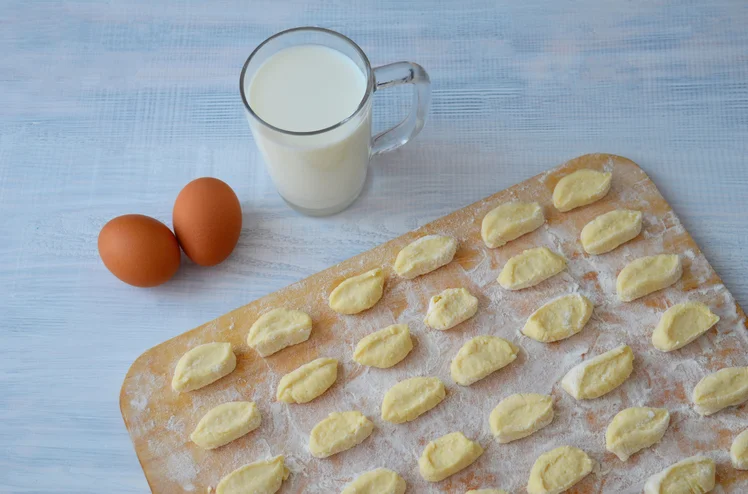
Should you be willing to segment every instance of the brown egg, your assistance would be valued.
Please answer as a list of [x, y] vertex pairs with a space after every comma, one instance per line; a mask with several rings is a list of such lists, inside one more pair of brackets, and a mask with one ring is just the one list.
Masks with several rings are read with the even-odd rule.
[[236, 246], [241, 232], [242, 220], [241, 206], [235, 193], [225, 182], [214, 178], [204, 177], [192, 181], [181, 190], [175, 202], [173, 212], [173, 225], [177, 240], [188, 257], [197, 264], [204, 266], [216, 265], [226, 259]]
[[108, 222], [102, 229], [98, 238], [98, 248], [101, 259], [112, 274], [126, 283], [140, 287], [153, 287], [164, 283], [173, 277], [179, 267], [181, 254], [176, 238], [166, 225], [153, 218], [143, 215], [131, 214], [117, 217]]

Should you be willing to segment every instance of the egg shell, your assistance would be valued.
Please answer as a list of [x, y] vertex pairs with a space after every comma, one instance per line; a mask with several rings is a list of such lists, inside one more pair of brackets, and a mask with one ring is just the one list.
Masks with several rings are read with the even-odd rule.
[[216, 265], [224, 260], [231, 254], [237, 243], [241, 232], [242, 220], [241, 206], [235, 192], [224, 182], [216, 178], [204, 177], [192, 181], [181, 190], [175, 202], [173, 212], [173, 226], [178, 241], [187, 256], [195, 263], [204, 266]]
[[98, 248], [100, 256], [108, 270], [123, 282], [139, 287], [153, 287], [164, 283], [173, 277], [179, 267], [181, 254], [176, 238], [166, 225], [151, 217], [135, 214], [130, 214], [117, 217], [109, 221], [102, 229], [98, 238]]

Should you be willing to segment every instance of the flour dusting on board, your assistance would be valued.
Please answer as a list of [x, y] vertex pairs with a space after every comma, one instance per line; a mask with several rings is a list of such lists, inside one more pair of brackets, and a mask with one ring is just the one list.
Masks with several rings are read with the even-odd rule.
[[[123, 413], [152, 488], [156, 493], [183, 491], [208, 492], [226, 474], [247, 463], [283, 453], [291, 473], [281, 493], [336, 493], [359, 474], [382, 466], [401, 473], [413, 493], [459, 493], [478, 488], [497, 488], [524, 493], [531, 465], [541, 453], [562, 445], [580, 446], [598, 463], [597, 470], [569, 493], [640, 493], [647, 477], [689, 455], [704, 454], [717, 460], [719, 486], [714, 493], [748, 492], [748, 475], [730, 468], [728, 450], [732, 438], [745, 428], [744, 408], [730, 409], [706, 418], [696, 415], [689, 401], [692, 388], [705, 375], [726, 366], [746, 366], [747, 337], [744, 315], [647, 176], [624, 159], [603, 157], [589, 166], [614, 173], [611, 193], [598, 203], [563, 214], [553, 209], [550, 197], [558, 178], [580, 166], [571, 163], [530, 180], [353, 259], [249, 305], [148, 352], [134, 366], [123, 387]], [[622, 386], [599, 399], [577, 402], [560, 388], [559, 381], [572, 366], [625, 343], [635, 352], [634, 373]], [[662, 441], [622, 462], [605, 450], [604, 431], [615, 414], [629, 406], [666, 407], [673, 419]], [[493, 408], [506, 396], [522, 391], [553, 395], [556, 417], [550, 425], [530, 437], [507, 444], [498, 444], [490, 433], [488, 418]], [[239, 357], [236, 371], [222, 380], [196, 392], [178, 395], [168, 386], [177, 359], [190, 347], [211, 341], [232, 341]], [[263, 415], [261, 428], [226, 446], [206, 453], [190, 442], [188, 436], [204, 413], [221, 402], [254, 399]], [[580, 333], [562, 341], [545, 345], [523, 336], [520, 332], [528, 316], [545, 303], [568, 293], [582, 293], [596, 305], [591, 319]], [[264, 360], [244, 343], [250, 325], [261, 314], [279, 305], [303, 310], [311, 314], [314, 324], [310, 340]], [[684, 264], [684, 277], [672, 287], [629, 304], [618, 301], [615, 289], [616, 274], [634, 258], [661, 253], [680, 253]], [[505, 368], [466, 388], [453, 383], [450, 377], [449, 362], [468, 339], [478, 335], [497, 335], [520, 347], [519, 357]], [[665, 354], [651, 347], [651, 333], [665, 309], [686, 299], [705, 302], [721, 319], [715, 328], [683, 349]], [[397, 426], [380, 420], [380, 405], [385, 392], [398, 381], [415, 376], [438, 376], [448, 387], [444, 402], [414, 421]], [[548, 219], [545, 226], [498, 249], [487, 249], [480, 238], [480, 223], [485, 213], [502, 202], [515, 199], [540, 201]], [[482, 444], [486, 452], [474, 465], [444, 481], [430, 485], [418, 475], [417, 461], [427, 442], [455, 430]], [[375, 422], [375, 432], [358, 447], [326, 459], [313, 458], [307, 448], [310, 429], [332, 411], [359, 410]], [[598, 257], [585, 254], [577, 238], [583, 226], [596, 216], [616, 208], [638, 209], [644, 213], [644, 233], [618, 249]], [[515, 292], [503, 290], [495, 280], [507, 259], [526, 249], [543, 245], [567, 257], [567, 270], [533, 288]], [[288, 405], [274, 400], [279, 378], [301, 364], [322, 356], [340, 359], [338, 381], [327, 393], [305, 405]], [[391, 267], [398, 250], [424, 234], [454, 235], [461, 244], [452, 264], [413, 280], [398, 279]], [[395, 323], [408, 323], [416, 344], [410, 355], [391, 369], [362, 368], [351, 359], [356, 342], [371, 332]], [[328, 309], [326, 295], [341, 279], [383, 265], [388, 277], [383, 299], [373, 309], [354, 316], [339, 316]], [[480, 299], [477, 316], [444, 333], [430, 329], [422, 323], [430, 297], [444, 289], [464, 287]]]

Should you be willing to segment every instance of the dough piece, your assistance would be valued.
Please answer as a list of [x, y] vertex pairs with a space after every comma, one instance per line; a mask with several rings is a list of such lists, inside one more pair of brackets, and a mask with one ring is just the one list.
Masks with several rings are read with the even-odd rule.
[[485, 245], [490, 248], [496, 248], [504, 245], [508, 242], [518, 238], [539, 228], [545, 223], [545, 219], [542, 208], [538, 202], [509, 202], [501, 205], [490, 211], [483, 219], [481, 232]]
[[737, 436], [733, 441], [730, 451], [730, 456], [732, 464], [736, 469], [743, 470], [748, 470], [748, 429], [746, 429]]
[[276, 308], [262, 315], [250, 328], [247, 339], [247, 344], [254, 349], [263, 357], [269, 356], [289, 346], [304, 342], [309, 338], [312, 327], [312, 321], [309, 315], [301, 311], [282, 308]]
[[399, 424], [411, 421], [438, 405], [446, 397], [446, 390], [442, 381], [435, 377], [416, 377], [407, 379], [396, 384], [389, 389], [383, 398], [381, 415], [382, 419], [395, 424]]
[[282, 377], [277, 388], [276, 400], [288, 403], [306, 403], [318, 397], [333, 385], [337, 378], [338, 360], [330, 358], [320, 358], [303, 365]]
[[231, 373], [236, 368], [236, 358], [230, 343], [213, 342], [197, 346], [185, 353], [179, 360], [175, 369], [172, 381], [172, 387], [174, 391], [183, 392], [195, 390], [206, 386]]
[[229, 443], [258, 428], [261, 423], [261, 414], [254, 402], [239, 401], [225, 403], [217, 406], [208, 411], [199, 422], [190, 437], [193, 442], [203, 449], [214, 449]]
[[695, 386], [692, 395], [695, 411], [701, 415], [706, 416], [711, 415], [725, 408], [739, 405], [748, 400], [748, 367], [732, 367], [722, 369], [706, 376]]
[[626, 302], [632, 301], [654, 292], [668, 287], [678, 281], [682, 275], [682, 268], [680, 256], [664, 254], [639, 258], [628, 264], [618, 275], [616, 285], [617, 293], [620, 300]]
[[608, 426], [605, 436], [606, 440], [606, 449], [616, 455], [621, 461], [625, 461], [632, 455], [659, 442], [665, 433], [669, 425], [670, 417], [668, 410], [663, 408], [633, 407], [622, 410], [616, 415]]
[[585, 251], [590, 254], [597, 255], [609, 252], [638, 236], [642, 228], [642, 215], [641, 211], [619, 209], [598, 216], [583, 228], [581, 234], [581, 242]]
[[421, 476], [428, 482], [438, 482], [466, 468], [473, 463], [482, 455], [484, 450], [479, 443], [470, 440], [461, 432], [453, 432], [428, 443], [419, 460], [419, 468]]
[[522, 330], [523, 335], [540, 342], [549, 343], [568, 338], [580, 332], [592, 316], [593, 306], [590, 300], [579, 294], [570, 294], [551, 301], [537, 309], [528, 319]]
[[275, 494], [280, 488], [283, 481], [288, 478], [290, 472], [285, 466], [283, 456], [277, 456], [274, 458], [256, 462], [241, 467], [235, 470], [223, 478], [216, 487], [216, 494]]
[[449, 288], [431, 298], [424, 322], [429, 327], [439, 330], [448, 330], [472, 317], [476, 314], [478, 307], [478, 299], [471, 294], [466, 288]]
[[405, 358], [413, 348], [413, 344], [407, 324], [395, 324], [387, 327], [371, 334], [361, 339], [357, 345], [353, 355], [353, 360], [360, 364], [380, 368], [388, 368], [394, 366]]
[[629, 346], [623, 345], [581, 363], [571, 369], [564, 377], [561, 382], [563, 389], [577, 400], [594, 399], [602, 396], [612, 391], [626, 381], [633, 371], [633, 352]]
[[373, 307], [381, 298], [383, 294], [384, 282], [384, 275], [382, 269], [377, 268], [361, 274], [347, 279], [342, 282], [330, 293], [329, 300], [329, 305], [331, 309], [338, 313], [347, 315], [356, 314]]
[[504, 490], [500, 489], [479, 489], [475, 490], [470, 490], [465, 493], [467, 494], [508, 494], [508, 492]]
[[528, 494], [559, 494], [566, 491], [586, 477], [592, 471], [593, 462], [583, 450], [570, 446], [562, 446], [542, 454], [538, 457], [531, 470], [527, 488]]
[[715, 486], [716, 469], [714, 461], [710, 458], [702, 456], [694, 456], [676, 463], [657, 474], [650, 477], [644, 485], [644, 494], [704, 494], [710, 492]]
[[496, 371], [508, 365], [516, 359], [519, 350], [515, 345], [504, 339], [493, 336], [477, 336], [466, 342], [460, 349], [452, 361], [450, 368], [452, 378], [457, 384], [468, 386]]
[[400, 475], [391, 470], [383, 468], [379, 468], [372, 471], [366, 472], [358, 477], [344, 488], [341, 494], [404, 494], [406, 489], [406, 482]]
[[652, 343], [655, 348], [664, 352], [680, 349], [693, 341], [706, 332], [719, 321], [719, 317], [712, 313], [705, 304], [698, 302], [688, 302], [675, 305], [666, 310], [655, 329], [652, 336]]
[[341, 413], [335, 412], [329, 414], [327, 418], [318, 423], [311, 431], [309, 446], [310, 452], [317, 458], [325, 458], [349, 449], [359, 444], [372, 434], [374, 427], [374, 423], [358, 411], [349, 411]]
[[551, 423], [554, 417], [553, 401], [551, 396], [532, 393], [525, 394], [513, 394], [501, 401], [492, 411], [489, 418], [490, 429], [497, 442], [504, 444], [529, 436]]
[[504, 288], [510, 290], [520, 290], [534, 286], [545, 280], [562, 272], [566, 266], [566, 259], [545, 247], [528, 249], [509, 259], [503, 268], [498, 278], [499, 284]]
[[553, 204], [560, 212], [567, 212], [576, 208], [594, 203], [604, 197], [610, 190], [612, 179], [612, 173], [608, 172], [601, 172], [589, 169], [581, 169], [563, 177], [556, 185], [553, 192]]
[[406, 279], [411, 279], [431, 272], [451, 262], [456, 252], [458, 246], [457, 242], [454, 238], [446, 236], [429, 235], [420, 238], [409, 244], [399, 252], [394, 264], [395, 272], [400, 276]]

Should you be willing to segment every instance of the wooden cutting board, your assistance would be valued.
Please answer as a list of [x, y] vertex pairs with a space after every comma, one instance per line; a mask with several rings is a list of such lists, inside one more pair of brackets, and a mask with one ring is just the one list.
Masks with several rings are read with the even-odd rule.
[[[120, 397], [120, 410], [153, 493], [211, 492], [223, 476], [246, 463], [283, 453], [292, 473], [279, 492], [335, 493], [362, 472], [379, 467], [391, 468], [406, 478], [410, 492], [462, 492], [472, 488], [500, 488], [523, 493], [531, 465], [540, 453], [568, 443], [582, 448], [599, 463], [595, 472], [568, 492], [580, 494], [640, 492], [646, 477], [685, 457], [699, 453], [713, 457], [718, 462], [718, 481], [724, 492], [748, 492], [748, 473], [731, 468], [728, 453], [732, 438], [746, 426], [744, 406], [700, 418], [690, 407], [690, 391], [705, 374], [726, 366], [747, 365], [748, 336], [745, 315], [648, 176], [632, 161], [615, 155], [593, 154], [575, 159], [240, 308], [148, 350], [135, 361], [125, 378]], [[625, 384], [605, 397], [578, 403], [562, 390], [557, 381], [576, 363], [626, 342], [636, 351], [635, 372]], [[625, 407], [646, 405], [669, 408], [672, 423], [661, 443], [636, 455], [624, 463], [605, 451], [604, 432], [613, 415]], [[491, 410], [501, 399], [517, 391], [553, 394], [557, 416], [552, 424], [531, 437], [503, 446], [491, 438], [487, 421]], [[584, 294], [596, 304], [593, 318], [582, 332], [567, 340], [547, 345], [527, 339], [519, 332], [527, 317], [544, 302], [573, 290]], [[448, 363], [465, 340], [482, 333], [505, 337], [521, 347], [521, 355], [513, 364], [467, 388], [451, 382]], [[714, 330], [681, 350], [663, 355], [652, 348], [648, 338], [664, 309], [684, 300], [701, 300], [722, 318]], [[188, 439], [199, 419], [213, 406], [235, 400], [254, 400], [263, 414], [263, 424], [255, 431], [215, 451], [202, 451]], [[615, 275], [634, 258], [668, 252], [682, 255], [685, 275], [675, 286], [628, 304], [616, 300]], [[178, 358], [195, 345], [215, 341], [232, 342], [238, 361], [235, 372], [200, 391], [178, 394], [169, 385]], [[410, 424], [393, 425], [379, 419], [381, 396], [395, 382], [417, 375], [436, 375], [447, 384], [448, 397], [438, 406]], [[310, 340], [263, 359], [245, 344], [248, 329], [260, 314], [279, 306], [307, 311], [314, 321]], [[417, 460], [427, 442], [457, 429], [484, 445], [485, 453], [474, 465], [440, 483], [428, 484], [418, 475]], [[314, 459], [306, 448], [310, 429], [331, 411], [360, 410], [377, 424], [373, 435], [357, 447], [327, 459]], [[493, 207], [510, 200], [530, 200], [542, 203], [548, 222], [540, 229], [498, 249], [487, 249], [480, 238], [481, 219]], [[519, 293], [502, 290], [495, 280], [507, 259], [527, 248], [543, 245], [562, 253], [569, 261], [567, 272]], [[638, 238], [603, 256], [588, 256], [577, 240], [582, 227], [596, 216], [618, 207], [644, 211], [644, 231]], [[341, 362], [337, 383], [321, 397], [303, 406], [275, 402], [275, 385], [284, 374], [320, 356], [335, 357]], [[401, 280], [390, 267], [401, 247], [426, 234], [447, 234], [459, 239], [460, 247], [452, 264], [414, 280]], [[394, 323], [408, 323], [416, 343], [413, 353], [392, 369], [365, 369], [350, 360], [355, 343], [368, 333]], [[373, 309], [354, 316], [341, 316], [328, 309], [327, 294], [346, 277], [382, 266], [388, 276], [383, 299]], [[559, 213], [550, 202], [553, 188], [561, 177], [579, 168], [613, 171], [613, 189], [601, 202], [566, 213]], [[430, 297], [445, 288], [465, 286], [480, 299], [480, 310], [474, 318], [446, 333], [429, 329], [421, 322]]]

